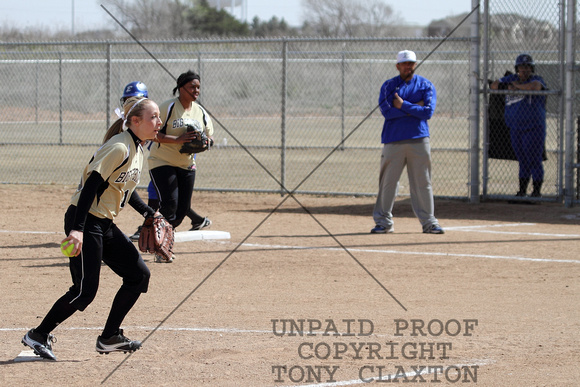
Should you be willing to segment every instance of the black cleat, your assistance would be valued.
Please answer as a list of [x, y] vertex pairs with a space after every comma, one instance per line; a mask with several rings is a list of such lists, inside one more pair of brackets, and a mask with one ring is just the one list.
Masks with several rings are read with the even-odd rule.
[[188, 231], [193, 231], [202, 230], [203, 228], [210, 227], [212, 223], [210, 219], [207, 217], [206, 216], [200, 224], [192, 224], [192, 228]]
[[138, 242], [140, 235], [140, 231], [141, 233], [142, 226], [139, 226], [137, 230], [133, 235], [129, 236], [129, 239], [134, 242]]
[[111, 352], [118, 352], [131, 353], [141, 348], [141, 341], [133, 341], [129, 339], [123, 335], [123, 330], [119, 329], [118, 333], [107, 339], [103, 339], [100, 335], [98, 338], [96, 344], [96, 351], [102, 354], [107, 354]]
[[52, 351], [52, 343], [56, 343], [56, 339], [54, 335], [50, 334], [46, 336], [40, 333], [38, 333], [32, 328], [23, 338], [21, 342], [26, 346], [32, 348], [35, 354], [41, 357], [46, 359], [55, 361], [57, 360], [55, 356]]

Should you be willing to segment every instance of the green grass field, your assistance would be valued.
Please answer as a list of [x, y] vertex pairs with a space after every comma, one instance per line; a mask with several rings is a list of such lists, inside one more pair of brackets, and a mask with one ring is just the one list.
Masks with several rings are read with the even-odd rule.
[[[268, 171], [289, 190], [293, 190], [313, 169], [318, 168], [298, 189], [307, 192], [371, 195], [376, 193], [381, 146], [380, 135], [383, 119], [376, 111], [370, 118], [348, 117], [343, 121], [335, 117], [289, 117], [285, 123], [285, 150], [281, 150], [282, 138], [282, 120], [278, 117], [235, 117], [219, 118], [215, 125], [214, 137], [216, 144], [211, 151], [198, 155], [196, 189], [279, 191], [281, 187], [264, 169]], [[3, 145], [0, 154], [0, 181], [4, 183], [49, 184], [76, 184], [84, 167], [100, 144], [105, 131], [105, 123], [100, 121], [75, 122], [47, 122], [36, 124], [9, 123], [4, 125]], [[433, 165], [433, 185], [436, 196], [467, 197], [470, 179], [469, 134], [469, 125], [466, 117], [435, 115], [430, 122]], [[512, 195], [517, 181], [517, 162], [489, 159], [488, 194]], [[558, 177], [556, 153], [552, 152], [544, 165], [546, 172], [545, 193], [556, 194]], [[556, 121], [550, 121], [547, 149], [557, 150]], [[409, 194], [405, 171], [401, 179], [400, 194]], [[150, 179], [145, 171], [140, 184], [145, 187]], [[343, 146], [334, 150], [346, 136]]]

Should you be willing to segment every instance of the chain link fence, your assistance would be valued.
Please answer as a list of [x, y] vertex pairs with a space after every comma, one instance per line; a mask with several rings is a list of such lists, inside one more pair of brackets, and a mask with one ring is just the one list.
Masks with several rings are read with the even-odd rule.
[[[483, 172], [483, 196], [489, 198], [523, 197], [527, 200], [561, 200], [565, 190], [565, 111], [566, 105], [565, 84], [566, 68], [565, 61], [566, 21], [567, 3], [556, 0], [489, 0], [483, 16], [483, 46], [484, 72], [489, 87], [491, 80], [500, 80], [499, 90], [484, 89], [484, 115]], [[532, 80], [544, 83], [542, 89], [535, 91], [526, 90]], [[526, 68], [525, 61], [529, 64], [534, 73], [526, 75], [525, 70], [518, 72], [517, 68]], [[574, 19], [571, 27], [576, 27]]]
[[[512, 92], [489, 90], [486, 81], [499, 78], [512, 68], [517, 55], [525, 51], [534, 57], [536, 73], [545, 79], [548, 90], [533, 93], [547, 97], [547, 108], [543, 200], [558, 200], [562, 198], [564, 167], [564, 84], [563, 7], [557, 0], [511, 1], [508, 8], [505, 0], [482, 9], [483, 76], [479, 76], [482, 94], [480, 116], [482, 134], [479, 149], [474, 149], [471, 142], [474, 135], [469, 115], [474, 111], [471, 87], [474, 43], [470, 37], [451, 36], [440, 45], [442, 38], [320, 39], [286, 39], [175, 41], [124, 42], [0, 43], [0, 108], [3, 113], [0, 146], [0, 182], [15, 184], [76, 184], [84, 167], [101, 142], [106, 129], [116, 118], [113, 114], [125, 84], [138, 80], [147, 84], [150, 98], [160, 103], [171, 97], [176, 77], [189, 69], [200, 73], [202, 85], [200, 101], [214, 118], [214, 149], [197, 156], [196, 190], [282, 192], [281, 186], [302, 193], [375, 196], [377, 190], [381, 146], [380, 141], [383, 119], [377, 107], [380, 87], [385, 80], [398, 74], [395, 65], [396, 53], [404, 48], [415, 51], [420, 62], [417, 73], [431, 80], [437, 89], [438, 105], [430, 123], [433, 166], [433, 189], [436, 197], [469, 198], [470, 190], [482, 180], [483, 197], [513, 197], [518, 187], [518, 161], [490, 157], [490, 118], [490, 100], [493, 96]], [[407, 177], [402, 175], [400, 195], [408, 195]], [[474, 153], [482, 161], [479, 173], [472, 168]], [[149, 175], [145, 173], [139, 186], [146, 187]], [[520, 14], [521, 23], [515, 23], [512, 14]], [[504, 29], [519, 24], [521, 29]]]
[[[202, 80], [201, 102], [214, 118], [216, 144], [211, 151], [198, 155], [197, 190], [281, 192], [281, 183], [289, 190], [312, 193], [362, 195], [376, 195], [381, 147], [380, 140], [383, 118], [377, 108], [380, 86], [386, 79], [396, 75], [395, 58], [398, 51], [408, 48], [416, 51], [419, 58], [426, 57], [441, 39], [409, 39], [295, 40], [277, 39], [185, 42], [144, 42], [151, 56], [135, 43], [0, 44], [1, 108], [4, 112], [0, 180], [4, 183], [76, 184], [82, 169], [101, 142], [106, 129], [116, 118], [112, 114], [125, 84], [138, 79], [147, 84], [150, 97], [158, 102], [170, 98], [176, 76], [189, 69], [199, 72]], [[449, 39], [444, 50], [436, 51], [417, 71], [434, 82], [439, 96], [436, 113], [431, 122], [435, 191], [439, 196], [465, 197], [467, 193], [468, 105], [469, 38]], [[401, 194], [408, 193], [408, 185], [403, 177]], [[148, 175], [144, 173], [141, 185], [146, 186]]]

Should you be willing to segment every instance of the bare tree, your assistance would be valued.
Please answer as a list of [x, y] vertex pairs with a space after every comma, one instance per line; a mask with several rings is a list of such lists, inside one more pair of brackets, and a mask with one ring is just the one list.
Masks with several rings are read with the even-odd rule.
[[389, 30], [396, 21], [400, 23], [400, 19], [394, 13], [392, 7], [387, 4], [382, 0], [302, 0], [302, 5], [304, 13], [305, 26], [313, 32], [324, 36], [339, 37], [384, 36], [388, 34]]
[[192, 5], [192, 1], [168, 0], [103, 0], [103, 2], [109, 10], [123, 25], [126, 28], [138, 38], [152, 38], [177, 39], [187, 37], [190, 27], [186, 18], [186, 12]]

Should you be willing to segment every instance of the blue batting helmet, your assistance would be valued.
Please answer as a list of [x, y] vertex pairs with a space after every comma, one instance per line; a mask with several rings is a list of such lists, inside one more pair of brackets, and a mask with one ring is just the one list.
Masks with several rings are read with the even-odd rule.
[[516, 73], [518, 70], [518, 66], [521, 65], [527, 65], [531, 66], [532, 70], [533, 73], [535, 69], [535, 63], [532, 57], [528, 54], [523, 53], [525, 54], [521, 54], [516, 58], [515, 65], [515, 69]]
[[133, 97], [143, 97], [148, 98], [148, 92], [147, 87], [144, 83], [140, 82], [131, 82], [125, 86], [121, 99], [121, 103], [124, 103], [128, 98]]

